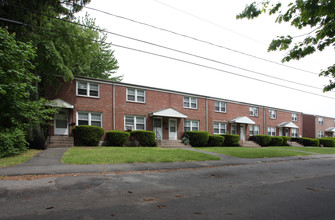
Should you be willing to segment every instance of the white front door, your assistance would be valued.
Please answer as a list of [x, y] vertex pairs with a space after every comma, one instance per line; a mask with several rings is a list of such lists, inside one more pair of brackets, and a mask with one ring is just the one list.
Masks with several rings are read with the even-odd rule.
[[155, 133], [156, 139], [161, 140], [163, 136], [162, 129], [162, 118], [153, 118], [153, 130]]
[[279, 136], [283, 136], [283, 132], [282, 128], [279, 128]]
[[177, 140], [177, 119], [169, 119], [169, 140]]
[[240, 139], [244, 141], [245, 141], [246, 126], [243, 124], [241, 124], [240, 127]]
[[55, 114], [54, 127], [54, 134], [57, 135], [68, 135], [68, 110], [64, 109], [61, 110]]

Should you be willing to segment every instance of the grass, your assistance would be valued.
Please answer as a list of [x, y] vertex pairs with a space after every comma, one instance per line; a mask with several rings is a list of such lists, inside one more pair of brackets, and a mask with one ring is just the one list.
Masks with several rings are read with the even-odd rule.
[[[300, 151], [316, 153], [321, 154], [335, 154], [335, 148], [333, 147], [322, 147], [324, 148], [318, 147], [281, 147], [279, 148], [291, 150], [296, 150]], [[278, 147], [274, 147], [272, 148], [276, 148]]]
[[256, 148], [234, 147], [198, 147], [200, 148], [196, 148], [196, 149], [222, 154], [228, 155], [241, 158], [258, 158], [277, 157], [298, 156], [300, 156], [311, 155], [311, 154], [307, 152], [303, 152], [293, 151], [287, 149], [276, 147]]
[[154, 147], [93, 147], [89, 148], [77, 147], [68, 149], [66, 153], [63, 155], [62, 162], [69, 164], [102, 164], [125, 163], [140, 163], [163, 162], [177, 162], [194, 161], [198, 161], [219, 160], [220, 158], [215, 156], [197, 152], [180, 149], [173, 149]]
[[30, 149], [28, 151], [21, 154], [8, 157], [0, 158], [0, 168], [5, 167], [7, 167], [17, 165], [25, 162], [33, 157], [38, 153], [40, 152], [40, 150]]

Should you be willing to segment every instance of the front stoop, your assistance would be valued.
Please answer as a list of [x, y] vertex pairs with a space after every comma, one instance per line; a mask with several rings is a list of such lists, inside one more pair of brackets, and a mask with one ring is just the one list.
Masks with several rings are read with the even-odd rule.
[[47, 146], [47, 148], [66, 148], [73, 147], [74, 145], [74, 141], [73, 137], [65, 136], [50, 136], [50, 140], [48, 136], [46, 144]]
[[287, 141], [287, 143], [289, 146], [296, 147], [304, 147], [304, 146], [294, 141]]
[[181, 140], [167, 140], [163, 139], [158, 141], [158, 145], [162, 147], [163, 148], [190, 148], [190, 145], [183, 145], [185, 144], [181, 143]]
[[242, 141], [242, 140], [239, 142], [240, 146], [244, 147], [257, 148], [261, 148], [261, 146], [256, 143], [252, 141]]

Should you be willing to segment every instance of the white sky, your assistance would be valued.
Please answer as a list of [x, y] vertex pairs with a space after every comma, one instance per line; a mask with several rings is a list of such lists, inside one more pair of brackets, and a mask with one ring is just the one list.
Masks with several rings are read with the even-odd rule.
[[[244, 102], [280, 108], [312, 114], [335, 117], [335, 92], [322, 93], [322, 89], [316, 89], [277, 80], [220, 64], [166, 50], [113, 35], [109, 35], [107, 41], [115, 44], [147, 51], [185, 60], [255, 78], [331, 97], [331, 99], [304, 93], [236, 76], [226, 73], [129, 50], [113, 46], [115, 56], [119, 63], [118, 75], [124, 75], [123, 82], [186, 92]], [[236, 20], [236, 15], [243, 10], [246, 4], [253, 2], [249, 0], [181, 0], [92, 0], [88, 6], [97, 9], [193, 37], [245, 53], [264, 58], [276, 62], [280, 62], [286, 51], [268, 53], [267, 48], [272, 39], [279, 35], [287, 35], [296, 36], [307, 33], [309, 29], [299, 31], [286, 24], [274, 24], [275, 17], [264, 16], [253, 20]], [[92, 18], [96, 18], [96, 24], [109, 31], [157, 44], [186, 52], [250, 70], [321, 88], [328, 83], [328, 79], [312, 74], [255, 59], [244, 55], [155, 29], [84, 8], [83, 12], [77, 15], [82, 16], [87, 11]], [[317, 73], [322, 69], [325, 69], [334, 62], [334, 50], [329, 49], [324, 52], [309, 56], [299, 61], [293, 61], [284, 64]]]

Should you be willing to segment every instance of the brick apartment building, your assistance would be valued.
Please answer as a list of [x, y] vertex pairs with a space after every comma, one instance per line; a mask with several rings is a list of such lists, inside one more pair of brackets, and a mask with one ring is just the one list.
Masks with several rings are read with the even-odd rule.
[[335, 133], [335, 119], [333, 118], [315, 115], [304, 114], [303, 117], [304, 124], [303, 125], [304, 137], [314, 138], [329, 137], [334, 137]]
[[53, 101], [56, 106], [62, 107], [61, 111], [55, 115], [54, 125], [51, 129], [51, 135], [71, 135], [71, 128], [76, 125], [96, 125], [102, 127], [105, 131], [112, 130], [146, 130], [155, 131], [157, 139], [179, 140], [185, 131], [207, 131], [211, 134], [239, 134], [241, 140], [247, 140], [251, 135], [264, 134], [275, 136], [286, 136], [297, 137], [302, 136], [303, 120], [303, 113], [292, 111], [211, 97], [168, 90], [105, 80], [82, 77], [76, 77], [72, 83], [61, 83], [60, 89], [50, 86], [46, 92], [46, 98]]

